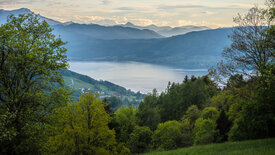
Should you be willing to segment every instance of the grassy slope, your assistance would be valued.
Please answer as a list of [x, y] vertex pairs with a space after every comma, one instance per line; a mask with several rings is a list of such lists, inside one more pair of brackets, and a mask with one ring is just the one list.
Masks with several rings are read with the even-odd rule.
[[[91, 90], [94, 90], [95, 89], [95, 85], [88, 83], [76, 78], [67, 76], [63, 76], [65, 81], [65, 83], [67, 86], [71, 85], [71, 80], [75, 81], [74, 82], [74, 84], [73, 89], [78, 90], [78, 88], [91, 88]], [[99, 86], [102, 92], [103, 91], [108, 91], [108, 93], [116, 93], [113, 91], [109, 91], [106, 86], [101, 85]]]
[[219, 144], [213, 144], [201, 146], [196, 146], [185, 148], [175, 150], [160, 152], [156, 152], [148, 153], [148, 155], [158, 155], [156, 154], [165, 155], [275, 155], [275, 138], [272, 139], [254, 140], [239, 142], [230, 142]]

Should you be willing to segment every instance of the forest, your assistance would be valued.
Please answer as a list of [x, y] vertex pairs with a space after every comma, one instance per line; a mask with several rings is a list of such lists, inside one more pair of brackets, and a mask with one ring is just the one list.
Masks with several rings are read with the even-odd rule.
[[119, 108], [114, 104], [109, 104], [112, 100], [118, 104], [123, 104], [115, 99], [100, 99], [98, 94], [91, 92], [82, 94], [78, 101], [72, 103], [71, 96], [74, 92], [65, 86], [61, 71], [68, 68], [67, 49], [63, 46], [67, 43], [52, 34], [53, 30], [46, 21], [39, 21], [37, 16], [33, 14], [23, 14], [16, 17], [12, 15], [8, 17], [7, 23], [0, 25], [0, 154], [137, 154], [155, 151], [170, 150], [197, 145], [201, 145], [231, 141], [240, 141], [275, 137], [275, 67], [274, 63], [275, 33], [274, 21], [275, 17], [275, 5], [274, 0], [268, 0], [266, 8], [253, 7], [244, 15], [238, 15], [234, 20], [238, 25], [229, 37], [232, 42], [230, 46], [226, 47], [222, 53], [224, 59], [214, 67], [210, 68], [208, 75], [200, 77], [186, 76], [181, 83], [169, 82], [165, 91], [160, 93], [155, 90], [145, 96], [144, 100], [136, 108], [132, 105]]

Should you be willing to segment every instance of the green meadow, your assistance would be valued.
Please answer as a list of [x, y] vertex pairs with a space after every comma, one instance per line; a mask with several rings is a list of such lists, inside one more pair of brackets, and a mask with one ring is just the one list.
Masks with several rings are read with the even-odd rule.
[[146, 155], [275, 155], [275, 138], [271, 139], [252, 140], [239, 142], [228, 142], [220, 144], [201, 145], [179, 149], [168, 151], [147, 153]]

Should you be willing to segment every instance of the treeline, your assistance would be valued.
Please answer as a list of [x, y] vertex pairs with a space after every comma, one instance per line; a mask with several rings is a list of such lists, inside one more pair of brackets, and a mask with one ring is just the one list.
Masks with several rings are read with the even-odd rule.
[[[156, 90], [146, 96], [143, 102], [142, 101], [137, 109], [132, 106], [125, 107], [115, 110], [117, 106], [123, 103], [116, 101], [118, 105], [111, 105], [107, 104], [108, 100], [102, 102], [98, 96], [91, 93], [84, 94], [80, 97], [79, 102], [73, 103], [67, 103], [64, 107], [56, 108], [51, 114], [50, 119], [56, 123], [46, 126], [45, 135], [50, 138], [42, 146], [43, 153], [70, 154], [119, 154], [142, 153], [157, 150], [168, 150], [196, 145], [253, 139], [274, 137], [274, 109], [275, 111], [274, 100], [269, 92], [274, 92], [274, 87], [266, 87], [261, 84], [262, 80], [256, 77], [244, 79], [242, 75], [236, 75], [230, 77], [225, 85], [222, 89], [206, 76], [190, 79], [186, 76], [185, 80], [181, 83], [169, 83], [165, 92], [158, 94]], [[273, 64], [273, 66], [268, 79], [275, 79], [275, 69]], [[269, 86], [274, 86], [274, 81]]]
[[[274, 111], [275, 109], [273, 96], [274, 94], [274, 87], [270, 87], [261, 93], [259, 89], [262, 87], [260, 83], [261, 80], [255, 77], [250, 79], [244, 80], [240, 74], [230, 77], [226, 85], [222, 90], [217, 87], [217, 85], [206, 76], [199, 78], [194, 78], [187, 80], [180, 84], [173, 83], [167, 87], [167, 91], [158, 95], [156, 91], [146, 96], [144, 100], [136, 110], [131, 106], [120, 109], [114, 113], [114, 118], [112, 126], [116, 132], [118, 141], [125, 144], [130, 149], [132, 153], [140, 153], [155, 150], [167, 150], [201, 144], [218, 143], [228, 141], [233, 141], [262, 138], [274, 137]], [[273, 65], [272, 76], [273, 80], [275, 71]], [[273, 92], [273, 94], [265, 94], [268, 92]], [[274, 79], [271, 84], [274, 85]]]

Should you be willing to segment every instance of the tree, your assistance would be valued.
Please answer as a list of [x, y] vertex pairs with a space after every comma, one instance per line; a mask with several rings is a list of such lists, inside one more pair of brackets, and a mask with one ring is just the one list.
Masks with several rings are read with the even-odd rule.
[[215, 107], [216, 109], [220, 111], [224, 110], [224, 111], [228, 112], [231, 105], [232, 104], [234, 103], [236, 99], [234, 94], [237, 94], [233, 92], [234, 88], [233, 90], [224, 90], [220, 92], [220, 93], [215, 96], [213, 96], [210, 100], [210, 101], [207, 106], [211, 107]]
[[149, 127], [143, 126], [145, 127], [136, 126], [132, 133], [130, 134], [130, 138], [127, 143], [127, 145], [130, 149], [132, 153], [143, 153], [149, 150], [149, 145], [151, 142], [152, 137], [151, 137], [153, 133], [152, 132]]
[[225, 110], [222, 110], [219, 117], [216, 122], [217, 126], [217, 130], [219, 131], [219, 136], [217, 140], [217, 142], [223, 142], [228, 140], [228, 133], [232, 125], [232, 123], [228, 118], [228, 117], [224, 111]]
[[176, 121], [166, 121], [168, 122], [161, 123], [159, 124], [157, 129], [154, 132], [152, 138], [152, 142], [153, 148], [155, 148], [159, 150], [169, 150], [178, 148], [182, 146], [183, 145], [182, 136], [182, 125], [180, 122]]
[[183, 116], [186, 111], [191, 105], [196, 105], [199, 109], [200, 107], [201, 109], [208, 99], [215, 95], [217, 91], [216, 87], [212, 82], [208, 81], [209, 79], [205, 80], [205, 77], [200, 77], [202, 78], [199, 78], [194, 81], [189, 80], [188, 82], [179, 84], [176, 84], [172, 87], [170, 89], [167, 93], [163, 93], [159, 96], [158, 103], [158, 107], [160, 108], [160, 112], [161, 118], [163, 122], [170, 120], [180, 120]]
[[200, 111], [196, 105], [191, 105], [187, 110], [185, 114], [186, 115], [184, 115], [182, 120], [187, 119], [189, 120], [192, 127], [193, 129], [196, 120], [200, 117]]
[[123, 106], [123, 102], [118, 98], [114, 96], [105, 98], [104, 99], [109, 105], [112, 111], [116, 111], [117, 110], [121, 107]]
[[20, 15], [17, 17], [10, 15], [7, 20], [7, 23], [0, 26], [0, 119], [0, 147], [1, 153], [18, 154], [22, 153], [27, 154], [31, 153], [38, 154], [41, 144], [45, 138], [43, 133], [44, 125], [49, 123], [47, 119], [53, 109], [60, 106], [68, 101], [68, 91], [64, 89], [64, 82], [58, 70], [67, 69], [67, 63], [66, 50], [64, 47], [65, 43], [61, 39], [54, 36], [50, 27], [45, 21], [40, 22], [37, 16], [32, 13], [27, 15]]
[[205, 119], [210, 119], [214, 121], [216, 121], [219, 117], [219, 111], [214, 107], [207, 107], [203, 109], [201, 115], [202, 118]]
[[99, 97], [94, 95], [90, 92], [81, 96], [78, 103], [68, 103], [65, 108], [57, 109], [56, 113], [57, 124], [51, 127], [54, 129], [49, 132], [54, 133], [49, 139], [48, 153], [65, 154], [112, 154], [116, 153], [116, 148], [115, 131], [109, 129], [108, 124], [111, 120], [111, 118], [105, 110], [106, 103], [102, 102]]
[[188, 82], [188, 75], [185, 75], [184, 79], [184, 83]]
[[[270, 30], [274, 24], [274, 18], [270, 18], [270, 13], [266, 13], [266, 9], [262, 9], [257, 7], [252, 7], [246, 15], [242, 16], [239, 14], [235, 19], [234, 17], [234, 21], [239, 26], [234, 28], [232, 33], [230, 36], [232, 43], [229, 47], [224, 49], [223, 54], [224, 59], [225, 57], [225, 62], [221, 62], [218, 66], [218, 70], [220, 74], [225, 76], [232, 75], [238, 73], [247, 75], [251, 75], [250, 71], [257, 71], [260, 76], [262, 74], [262, 70], [266, 68], [267, 65], [271, 63], [271, 62], [274, 57], [274, 47], [269, 45], [274, 45], [274, 40], [271, 39]], [[272, 2], [274, 7], [274, 2], [275, 1], [271, 0]]]
[[245, 82], [243, 78], [243, 75], [238, 74], [230, 76], [227, 82], [226, 87], [227, 88], [239, 88], [245, 85]]
[[195, 127], [193, 133], [194, 131], [194, 144], [206, 144], [213, 143], [215, 140], [217, 136], [218, 132], [218, 130], [216, 130], [216, 122], [214, 120], [208, 119], [198, 118], [200, 119], [196, 120]]
[[216, 128], [216, 121], [219, 117], [219, 113], [217, 109], [214, 107], [207, 107], [202, 110], [200, 118], [196, 120], [194, 130], [193, 129], [194, 135], [194, 144], [207, 144], [211, 143], [215, 141], [218, 134], [218, 130]]
[[183, 119], [182, 121], [181, 119], [182, 127], [182, 147], [192, 146], [192, 145], [194, 142], [193, 134], [194, 124], [191, 123], [193, 122], [189, 119]]
[[[229, 119], [233, 121], [233, 125], [229, 132], [229, 140], [241, 140], [261, 138], [271, 137], [275, 136], [274, 131], [275, 127], [274, 112], [275, 109], [274, 102], [275, 67], [274, 62], [275, 34], [274, 31], [275, 0], [266, 0], [267, 8], [263, 9], [256, 7], [252, 8], [245, 16], [237, 15], [239, 16], [233, 20], [240, 26], [234, 29], [231, 37], [232, 43], [230, 47], [224, 50], [223, 55], [226, 61], [225, 63], [221, 63], [218, 67], [218, 74], [226, 76], [230, 74], [231, 78], [227, 87], [234, 92], [234, 102], [230, 105], [229, 112]], [[235, 73], [243, 74], [250, 79], [244, 82], [240, 76]]]
[[[142, 126], [146, 126], [150, 127], [151, 130], [155, 130], [160, 122], [161, 121], [161, 117], [159, 108], [157, 104], [158, 102], [158, 98], [156, 89], [154, 89], [152, 94], [148, 94], [144, 99], [145, 100], [141, 102], [137, 111], [137, 117], [140, 125]], [[168, 85], [169, 87], [169, 84]]]
[[137, 124], [136, 111], [132, 105], [128, 106], [130, 107], [123, 107], [116, 111], [114, 117], [115, 129], [117, 137], [117, 141], [126, 144], [130, 137], [130, 135], [134, 129]]

